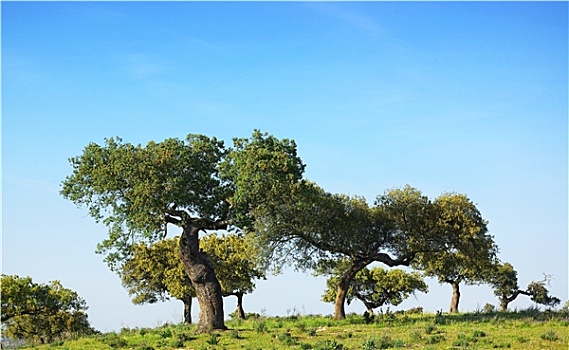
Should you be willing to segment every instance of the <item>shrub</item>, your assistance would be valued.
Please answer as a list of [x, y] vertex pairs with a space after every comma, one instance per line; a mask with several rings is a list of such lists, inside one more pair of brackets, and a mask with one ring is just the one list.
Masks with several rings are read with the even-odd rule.
[[117, 334], [113, 332], [114, 333], [109, 333], [102, 337], [101, 341], [105, 344], [109, 346], [114, 349], [126, 347], [128, 345], [126, 340]]
[[547, 331], [549, 332], [544, 333], [541, 335], [541, 339], [551, 341], [557, 341], [559, 338], [556, 332], [552, 331]]
[[285, 345], [290, 346], [296, 344], [296, 339], [292, 337], [290, 333], [286, 332], [285, 333], [279, 334], [277, 337], [277, 339], [285, 344]]
[[338, 343], [334, 340], [326, 340], [317, 343], [314, 348], [314, 350], [343, 350], [344, 348], [343, 344]]
[[484, 306], [483, 311], [486, 313], [492, 313], [496, 311], [496, 307], [494, 305], [487, 303]]
[[163, 338], [168, 338], [172, 337], [172, 331], [169, 329], [164, 329], [166, 330], [162, 330], [161, 334], [160, 332], [160, 337]]
[[425, 327], [425, 333], [428, 334], [432, 334], [437, 328], [434, 324], [430, 324]]
[[266, 326], [266, 322], [263, 320], [256, 320], [253, 325], [254, 330], [258, 333], [262, 333], [266, 331], [267, 327]]
[[408, 310], [407, 311], [408, 314], [423, 314], [424, 310], [422, 307], [418, 306], [419, 307], [415, 307]]
[[210, 337], [206, 342], [210, 345], [215, 345], [219, 344], [219, 337], [220, 337], [218, 333], [212, 333], [211, 332]]
[[443, 335], [437, 334], [433, 334], [435, 335], [431, 335], [426, 341], [427, 344], [437, 344], [445, 340], [445, 338]]
[[485, 337], [487, 335], [484, 331], [476, 330], [473, 333], [473, 337]]

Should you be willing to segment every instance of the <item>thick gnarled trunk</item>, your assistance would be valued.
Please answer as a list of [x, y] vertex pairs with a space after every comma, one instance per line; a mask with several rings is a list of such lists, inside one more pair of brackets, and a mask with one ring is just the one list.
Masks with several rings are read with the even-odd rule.
[[341, 277], [337, 287], [336, 297], [335, 301], [334, 310], [334, 320], [342, 320], [346, 318], [345, 311], [345, 302], [348, 290], [356, 274], [366, 266], [369, 264], [367, 262], [359, 261], [355, 261], [350, 267]]
[[198, 234], [201, 228], [196, 225], [187, 224], [184, 228], [180, 240], [180, 253], [183, 266], [193, 285], [200, 308], [197, 332], [208, 332], [214, 330], [221, 330], [225, 329], [222, 290], [213, 268], [211, 261], [204, 253], [199, 250], [199, 241]]

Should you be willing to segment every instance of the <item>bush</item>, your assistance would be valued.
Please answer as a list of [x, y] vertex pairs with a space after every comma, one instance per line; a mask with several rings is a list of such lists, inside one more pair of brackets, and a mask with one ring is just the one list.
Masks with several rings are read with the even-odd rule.
[[254, 330], [258, 333], [262, 333], [266, 331], [267, 330], [266, 323], [264, 320], [258, 320], [260, 321], [255, 321], [253, 325]]
[[418, 306], [420, 307], [415, 307], [408, 310], [407, 311], [408, 314], [423, 314], [424, 311], [422, 307]]
[[314, 348], [314, 350], [343, 350], [344, 348], [343, 344], [338, 343], [334, 340], [326, 340], [317, 343]]
[[280, 334], [277, 336], [278, 340], [284, 343], [285, 345], [290, 346], [296, 344], [296, 339], [292, 337], [290, 333], [286, 332], [281, 334]]
[[551, 341], [557, 341], [559, 338], [556, 332], [552, 331], [547, 331], [549, 332], [544, 333], [541, 335], [541, 339]]
[[494, 305], [487, 303], [484, 306], [483, 311], [486, 313], [492, 313], [496, 311], [496, 307]]
[[445, 337], [439, 334], [433, 334], [435, 335], [431, 335], [428, 339], [427, 337], [426, 343], [429, 344], [437, 344], [445, 340]]
[[126, 340], [117, 334], [115, 333], [108, 333], [102, 337], [101, 341], [105, 344], [109, 346], [114, 349], [126, 347], [128, 344]]

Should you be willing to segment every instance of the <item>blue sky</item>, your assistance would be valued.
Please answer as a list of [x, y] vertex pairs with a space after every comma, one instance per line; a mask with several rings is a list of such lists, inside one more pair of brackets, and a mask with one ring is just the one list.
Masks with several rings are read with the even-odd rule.
[[[133, 307], [119, 280], [94, 252], [97, 243], [106, 237], [106, 229], [59, 195], [60, 183], [71, 171], [67, 158], [78, 155], [87, 144], [118, 135], [128, 142], [141, 143], [199, 132], [231, 142], [232, 137], [247, 137], [256, 128], [297, 142], [301, 158], [307, 165], [306, 176], [331, 192], [363, 195], [371, 201], [385, 190], [410, 184], [433, 198], [444, 192], [466, 193], [478, 206], [501, 250], [500, 258], [515, 265], [522, 286], [553, 273], [552, 293], [567, 301], [568, 85], [568, 4], [564, 2], [447, 2], [395, 3], [373, 2], [244, 3], [188, 2], [151, 3], [111, 2], [2, 2], [2, 273], [32, 276], [38, 283], [58, 279], [87, 300], [91, 324], [102, 331], [181, 320], [181, 302]], [[258, 283], [257, 291], [245, 298], [245, 310], [283, 316], [292, 309], [307, 313], [332, 314], [332, 305], [318, 301], [325, 287], [324, 279], [291, 271]], [[431, 293], [407, 300], [400, 308], [422, 305], [429, 311], [449, 308], [451, 289], [431, 281]], [[488, 286], [463, 287], [460, 309], [472, 310], [497, 301]], [[521, 296], [511, 307], [523, 308], [532, 304]], [[354, 302], [347, 311], [363, 312], [363, 307]], [[226, 312], [234, 311], [235, 301], [227, 299]]]

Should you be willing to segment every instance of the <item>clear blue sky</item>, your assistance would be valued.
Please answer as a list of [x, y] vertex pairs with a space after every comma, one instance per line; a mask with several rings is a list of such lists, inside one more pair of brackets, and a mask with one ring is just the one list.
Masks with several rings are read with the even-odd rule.
[[[96, 244], [105, 238], [107, 229], [58, 194], [61, 182], [72, 171], [67, 158], [80, 154], [85, 145], [118, 135], [128, 142], [140, 143], [199, 132], [226, 140], [249, 136], [254, 128], [297, 141], [299, 152], [307, 167], [306, 176], [331, 192], [365, 196], [371, 201], [387, 189], [411, 184], [433, 198], [446, 191], [465, 193], [478, 205], [501, 250], [500, 258], [515, 265], [522, 286], [553, 273], [551, 291], [565, 302], [568, 297], [568, 183], [568, 2], [398, 3], [369, 2], [347, 3], [216, 3], [2, 2], [2, 273], [30, 276], [39, 283], [57, 279], [87, 300], [91, 324], [101, 331], [181, 320], [181, 302], [133, 307], [119, 280], [95, 253]], [[325, 286], [324, 279], [290, 271], [259, 283], [256, 291], [245, 298], [245, 311], [281, 315], [293, 309], [306, 313], [332, 314], [333, 306], [319, 301]], [[406, 301], [401, 308], [420, 305], [431, 311], [449, 308], [451, 288], [431, 281], [431, 292]], [[488, 286], [464, 287], [460, 308], [469, 311], [497, 301]], [[511, 306], [521, 308], [532, 305], [523, 295]], [[234, 311], [235, 298], [226, 301], [226, 312]], [[364, 312], [355, 302], [347, 311]]]

